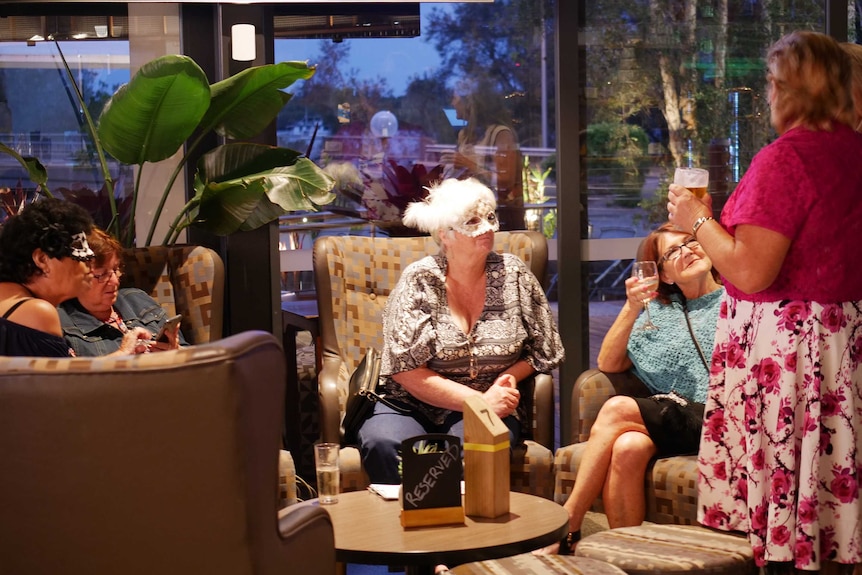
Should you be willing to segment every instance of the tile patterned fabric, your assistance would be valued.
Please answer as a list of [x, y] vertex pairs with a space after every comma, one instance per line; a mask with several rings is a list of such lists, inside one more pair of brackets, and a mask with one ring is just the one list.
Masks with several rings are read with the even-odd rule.
[[165, 310], [169, 316], [179, 313], [183, 315], [181, 327], [184, 336], [189, 343], [200, 344], [220, 339], [222, 335], [224, 291], [224, 267], [220, 256], [213, 250], [200, 246], [150, 246], [149, 247], [126, 249], [123, 255], [125, 271], [123, 278], [123, 287], [136, 287], [150, 294]]
[[615, 566], [600, 560], [582, 557], [551, 555], [536, 556], [528, 553], [494, 560], [488, 560], [461, 565], [450, 570], [456, 575], [626, 575], [624, 571]]
[[691, 575], [754, 575], [759, 571], [754, 564], [753, 553], [750, 545], [745, 537], [696, 526], [664, 525], [643, 525], [635, 527], [619, 528], [600, 532], [585, 538], [577, 544], [575, 556], [597, 559], [616, 565], [629, 575], [642, 575], [684, 573]]
[[[354, 236], [319, 238], [315, 244], [314, 251], [316, 279], [324, 274], [330, 288], [331, 320], [324, 317], [326, 306], [320, 305], [325, 365], [331, 356], [338, 356], [337, 399], [339, 413], [343, 414], [347, 398], [349, 377], [367, 349], [371, 347], [382, 348], [382, 313], [390, 292], [406, 266], [440, 249], [429, 236], [391, 239]], [[512, 489], [551, 498], [553, 491], [552, 467], [553, 455], [548, 448], [533, 441], [527, 441], [524, 448], [514, 454], [512, 462]], [[495, 233], [495, 250], [514, 254], [521, 258], [542, 281], [547, 258], [540, 258], [534, 251], [535, 237], [525, 233]], [[359, 463], [358, 450], [347, 448], [342, 451], [342, 481], [344, 490], [365, 488], [368, 480]], [[535, 414], [539, 408], [534, 405], [531, 429], [535, 433], [538, 423]], [[358, 464], [345, 470], [345, 461]], [[355, 459], [345, 456], [345, 452], [355, 453]], [[326, 335], [331, 325], [333, 332]]]
[[[697, 481], [698, 473], [695, 455], [670, 457], [654, 460], [647, 469], [645, 481], [646, 505], [646, 521], [663, 524], [697, 525]], [[578, 379], [573, 390], [572, 433], [578, 442], [557, 449], [554, 463], [555, 473], [554, 500], [561, 504], [565, 502], [572, 490], [586, 441], [589, 437], [589, 432], [603, 403], [616, 392], [609, 379], [597, 370], [592, 370]], [[604, 512], [600, 497], [591, 508], [595, 511]]]

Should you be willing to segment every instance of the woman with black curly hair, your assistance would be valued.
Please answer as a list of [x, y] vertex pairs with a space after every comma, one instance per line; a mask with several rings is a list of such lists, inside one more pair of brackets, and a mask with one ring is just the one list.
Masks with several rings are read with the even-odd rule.
[[57, 307], [62, 302], [75, 296], [88, 287], [92, 278], [90, 262], [94, 255], [87, 242], [87, 235], [94, 225], [87, 212], [80, 207], [62, 200], [50, 198], [28, 205], [18, 214], [8, 219], [0, 229], [0, 356], [19, 356], [67, 357], [72, 354], [64, 338]]

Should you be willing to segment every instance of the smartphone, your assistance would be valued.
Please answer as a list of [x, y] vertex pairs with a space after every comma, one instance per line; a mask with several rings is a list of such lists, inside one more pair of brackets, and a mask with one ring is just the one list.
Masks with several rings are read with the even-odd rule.
[[182, 315], [178, 314], [166, 320], [155, 339], [155, 341], [163, 343], [168, 343], [168, 339], [166, 331], [173, 328], [181, 323]]

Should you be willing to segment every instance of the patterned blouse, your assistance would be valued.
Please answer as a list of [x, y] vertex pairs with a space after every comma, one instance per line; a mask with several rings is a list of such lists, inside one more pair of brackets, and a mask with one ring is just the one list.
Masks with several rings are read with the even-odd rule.
[[487, 390], [500, 373], [521, 359], [525, 360], [539, 373], [549, 373], [564, 359], [564, 351], [552, 313], [540, 284], [523, 262], [516, 255], [491, 252], [486, 261], [485, 306], [468, 335], [457, 325], [449, 310], [445, 280], [447, 261], [443, 254], [425, 257], [406, 268], [387, 302], [383, 316], [384, 343], [381, 371], [389, 398], [413, 407], [435, 424], [441, 424], [450, 411], [419, 401], [392, 379], [390, 375], [426, 366], [444, 377], [481, 391]]

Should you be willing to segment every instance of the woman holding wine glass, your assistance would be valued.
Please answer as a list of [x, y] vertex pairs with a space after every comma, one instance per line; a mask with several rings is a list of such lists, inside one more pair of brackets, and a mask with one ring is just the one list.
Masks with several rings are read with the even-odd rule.
[[[698, 449], [715, 327], [724, 290], [719, 283], [711, 262], [694, 238], [669, 224], [665, 224], [648, 235], [642, 244], [638, 261], [653, 263], [654, 270], [626, 279], [626, 301], [603, 341], [598, 357], [598, 369], [611, 373], [633, 372], [655, 395], [646, 399], [619, 395], [607, 400], [598, 414], [580, 464], [572, 492], [564, 505], [569, 514], [570, 533], [561, 543], [542, 549], [536, 553], [571, 553], [578, 539], [582, 520], [595, 499], [601, 494], [610, 528], [639, 525], [645, 518], [645, 493], [643, 488], [646, 468], [651, 458], [696, 453]], [[651, 321], [642, 312], [651, 299]], [[648, 321], [654, 329], [641, 329]]]

